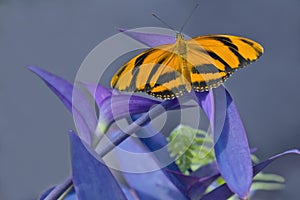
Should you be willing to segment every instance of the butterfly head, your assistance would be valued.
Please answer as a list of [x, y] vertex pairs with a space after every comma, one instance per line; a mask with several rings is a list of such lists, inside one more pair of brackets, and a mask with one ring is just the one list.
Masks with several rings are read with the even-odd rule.
[[176, 40], [183, 40], [184, 38], [182, 34], [178, 32], [176, 34]]

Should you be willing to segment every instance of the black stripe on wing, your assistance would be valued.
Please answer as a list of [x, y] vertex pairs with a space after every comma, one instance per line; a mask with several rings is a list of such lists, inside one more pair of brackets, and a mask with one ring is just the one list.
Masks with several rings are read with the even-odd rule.
[[192, 73], [195, 74], [201, 74], [214, 73], [223, 72], [214, 66], [216, 65], [210, 64], [203, 64], [198, 66], [193, 66], [191, 70]]
[[239, 51], [238, 47], [234, 44], [233, 43], [231, 39], [227, 37], [223, 36], [220, 36], [216, 37], [212, 37], [218, 41], [222, 42], [225, 46], [227, 46], [232, 53], [237, 57], [239, 61], [239, 66], [237, 67], [244, 67], [246, 65], [251, 63], [251, 60], [249, 59], [244, 58], [238, 51]]
[[203, 50], [204, 53], [206, 53], [211, 57], [216, 60], [220, 62], [224, 65], [225, 69], [226, 72], [228, 73], [232, 73], [236, 70], [234, 69], [225, 61], [218, 55], [212, 51], [209, 50], [205, 51]]

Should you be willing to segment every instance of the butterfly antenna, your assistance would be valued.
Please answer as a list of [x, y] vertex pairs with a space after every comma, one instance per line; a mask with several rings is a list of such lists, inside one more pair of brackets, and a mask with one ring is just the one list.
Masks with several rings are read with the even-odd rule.
[[152, 13], [152, 16], [159, 20], [160, 22], [169, 28], [176, 32], [174, 29], [175, 28], [173, 28], [168, 24], [156, 15], [157, 14]]
[[180, 30], [180, 32], [181, 34], [185, 26], [193, 15], [196, 9], [198, 8], [199, 4], [197, 3], [193, 9], [191, 13], [186, 20], [182, 26]]

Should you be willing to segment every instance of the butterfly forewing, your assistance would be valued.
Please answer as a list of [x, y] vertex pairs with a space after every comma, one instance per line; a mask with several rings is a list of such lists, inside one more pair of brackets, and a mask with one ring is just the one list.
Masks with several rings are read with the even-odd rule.
[[165, 56], [165, 51], [156, 51], [158, 50], [153, 48], [141, 53], [133, 58], [119, 69], [112, 79], [111, 82], [112, 87], [116, 88], [122, 91], [127, 91], [134, 92], [138, 90], [142, 90], [144, 88], [142, 88], [146, 81], [145, 80], [151, 79], [153, 76], [153, 70], [156, 70], [159, 65], [155, 65], [157, 64], [161, 62], [161, 61]]
[[225, 68], [229, 67], [233, 70], [244, 66], [256, 60], [263, 52], [262, 46], [255, 42], [249, 39], [241, 37], [228, 35], [209, 35], [205, 36], [202, 36], [194, 38], [193, 41], [197, 42], [208, 54], [218, 62], [223, 64], [223, 69], [230, 70]]
[[197, 37], [191, 40], [187, 41], [189, 51], [188, 54], [188, 61], [192, 63], [191, 76], [191, 81], [193, 88], [197, 91], [203, 91], [207, 90], [211, 88], [217, 87], [223, 82], [237, 69], [243, 67], [248, 64], [256, 60], [263, 52], [263, 48], [257, 43], [253, 41], [246, 38], [236, 36], [226, 35], [209, 35], [207, 36], [203, 36]]
[[182, 57], [174, 52], [174, 45], [163, 45], [158, 47], [150, 49], [136, 56], [129, 61], [120, 68], [112, 79], [111, 83], [112, 87], [122, 91], [136, 92], [138, 91], [145, 92], [151, 95], [162, 99], [173, 98], [182, 94], [187, 87], [185, 85], [190, 83], [182, 77], [181, 71], [183, 62], [182, 61]]

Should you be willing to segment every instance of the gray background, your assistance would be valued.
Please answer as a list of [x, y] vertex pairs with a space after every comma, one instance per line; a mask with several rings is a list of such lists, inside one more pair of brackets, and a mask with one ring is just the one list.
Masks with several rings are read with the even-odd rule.
[[[150, 13], [154, 12], [178, 30], [194, 6], [196, 1], [188, 0], [154, 0], [150, 1], [114, 0], [107, 1], [93, 0], [51, 0], [46, 1], [30, 0], [0, 0], [0, 6], [0, 102], [0, 200], [26, 200], [35, 199], [39, 193], [46, 188], [63, 180], [70, 173], [69, 148], [67, 130], [74, 127], [72, 117], [64, 107], [39, 79], [28, 71], [25, 66], [36, 65], [60, 75], [72, 81], [83, 59], [99, 42], [116, 33], [115, 27], [132, 28], [163, 25], [152, 17]], [[291, 148], [300, 148], [300, 126], [299, 110], [300, 94], [299, 90], [300, 82], [300, 0], [254, 0], [250, 1], [228, 0], [201, 0], [199, 8], [184, 30], [187, 35], [194, 36], [215, 33], [225, 33], [245, 36], [260, 42], [265, 48], [265, 53], [261, 59], [245, 69], [239, 71], [225, 84], [235, 99], [247, 131], [250, 145], [259, 149], [257, 153], [261, 160]], [[281, 191], [259, 193], [255, 199], [294, 200], [299, 199], [300, 169], [300, 156], [288, 156], [272, 164], [266, 171], [280, 174], [286, 178], [286, 188]]]

